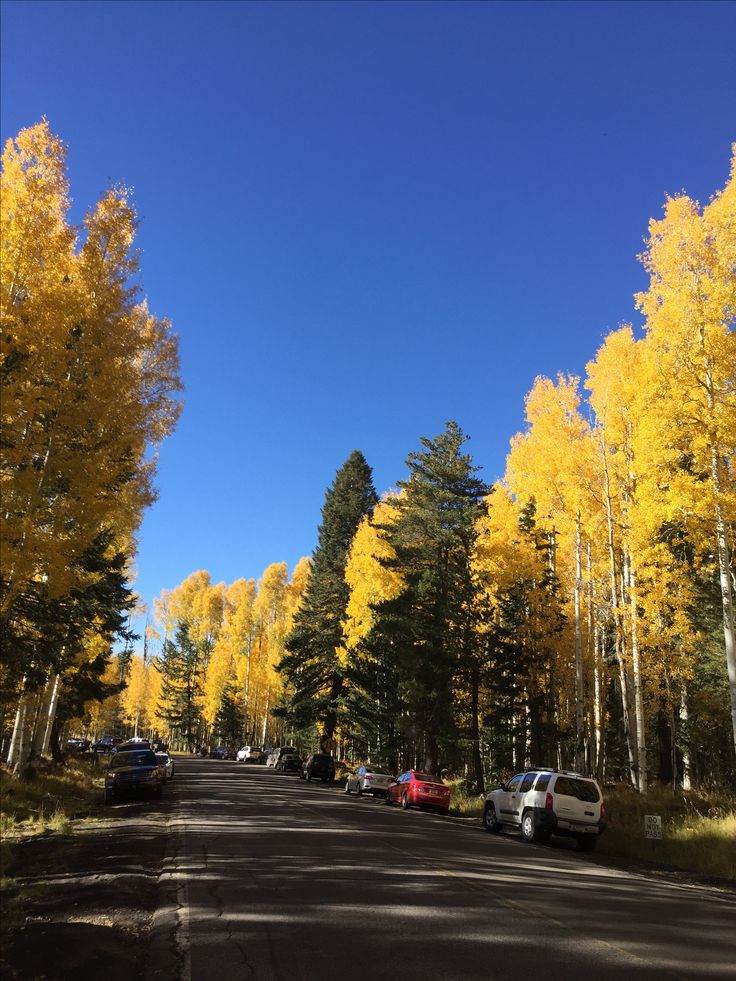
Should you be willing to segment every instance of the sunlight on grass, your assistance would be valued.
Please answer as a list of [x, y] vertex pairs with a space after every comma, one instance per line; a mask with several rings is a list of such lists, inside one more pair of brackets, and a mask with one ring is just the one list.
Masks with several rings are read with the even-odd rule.
[[23, 836], [47, 830], [63, 834], [71, 832], [73, 818], [89, 816], [97, 811], [101, 798], [102, 774], [93, 761], [74, 760], [63, 766], [51, 767], [27, 781], [18, 780], [5, 769], [0, 770], [0, 833], [3, 838]]

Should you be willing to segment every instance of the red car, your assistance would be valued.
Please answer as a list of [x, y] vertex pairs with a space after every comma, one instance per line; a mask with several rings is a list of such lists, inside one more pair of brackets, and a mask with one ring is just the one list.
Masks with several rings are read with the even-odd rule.
[[397, 803], [407, 810], [410, 806], [431, 807], [443, 813], [447, 813], [450, 801], [451, 789], [444, 784], [441, 779], [429, 774], [412, 770], [404, 773], [389, 785], [387, 796], [387, 804]]

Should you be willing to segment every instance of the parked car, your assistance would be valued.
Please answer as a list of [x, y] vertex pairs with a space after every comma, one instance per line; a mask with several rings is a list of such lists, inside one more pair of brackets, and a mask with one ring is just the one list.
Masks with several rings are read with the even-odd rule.
[[164, 767], [165, 779], [168, 780], [173, 779], [174, 773], [174, 763], [173, 759], [167, 751], [155, 753], [158, 764]]
[[117, 747], [127, 741], [120, 737], [114, 737], [104, 736], [91, 745], [92, 752], [99, 753], [112, 753]]
[[590, 851], [595, 848], [598, 837], [606, 828], [605, 805], [598, 781], [578, 773], [547, 768], [534, 768], [514, 776], [509, 781], [487, 795], [484, 807], [483, 825], [490, 832], [498, 832], [504, 827], [518, 828], [523, 838], [529, 842], [545, 841], [552, 835], [575, 837], [581, 850]]
[[236, 753], [233, 748], [222, 745], [214, 748], [209, 754], [211, 759], [230, 760], [236, 760]]
[[143, 793], [161, 796], [165, 779], [164, 769], [159, 763], [154, 752], [148, 748], [115, 753], [112, 757], [105, 775], [105, 803], [108, 804], [122, 796]]
[[260, 759], [263, 754], [263, 750], [261, 747], [253, 746], [244, 746], [236, 753], [236, 761], [254, 764], [260, 762]]
[[151, 749], [151, 745], [149, 740], [139, 737], [135, 737], [131, 739], [113, 746], [112, 752], [122, 752], [143, 749]]
[[358, 767], [355, 773], [348, 775], [345, 786], [345, 793], [349, 794], [353, 792], [358, 794], [369, 793], [377, 797], [386, 797], [392, 777], [385, 768], [371, 764], [366, 764]]
[[296, 754], [284, 754], [275, 765], [274, 769], [285, 773], [292, 772], [300, 773], [302, 766], [302, 758]]
[[308, 756], [302, 767], [301, 774], [301, 778], [309, 782], [313, 779], [320, 779], [325, 782], [334, 782], [335, 776], [335, 763], [334, 759], [330, 754], [320, 753], [315, 753]]
[[413, 806], [423, 807], [429, 807], [447, 814], [451, 796], [451, 789], [445, 785], [441, 779], [431, 774], [410, 770], [400, 775], [396, 780], [390, 783], [386, 799], [388, 804], [396, 803], [407, 809]]
[[295, 754], [298, 752], [296, 748], [292, 746], [283, 746], [281, 747], [275, 747], [268, 756], [266, 765], [270, 767], [274, 767], [281, 757], [282, 755], [291, 754]]
[[73, 737], [66, 740], [64, 749], [69, 753], [76, 755], [84, 754], [90, 750], [91, 744], [88, 739], [77, 737]]

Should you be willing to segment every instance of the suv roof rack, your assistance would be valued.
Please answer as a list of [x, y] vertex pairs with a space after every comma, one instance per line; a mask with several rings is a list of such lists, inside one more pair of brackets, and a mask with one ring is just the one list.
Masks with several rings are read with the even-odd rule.
[[524, 772], [546, 772], [562, 774], [564, 775], [585, 778], [585, 775], [575, 771], [569, 771], [556, 768], [558, 767], [543, 765], [529, 765]]

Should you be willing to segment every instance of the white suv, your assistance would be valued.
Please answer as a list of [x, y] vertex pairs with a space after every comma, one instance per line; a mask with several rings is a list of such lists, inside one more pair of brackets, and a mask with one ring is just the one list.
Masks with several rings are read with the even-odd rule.
[[486, 795], [483, 818], [484, 827], [490, 832], [500, 831], [503, 826], [519, 828], [524, 839], [531, 842], [547, 840], [552, 834], [575, 837], [581, 850], [592, 851], [595, 847], [598, 836], [606, 828], [605, 809], [600, 788], [596, 781], [576, 773], [541, 767], [537, 767], [516, 775], [500, 788]]

